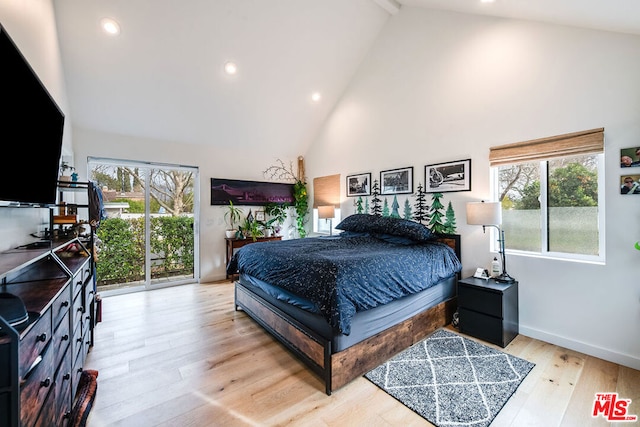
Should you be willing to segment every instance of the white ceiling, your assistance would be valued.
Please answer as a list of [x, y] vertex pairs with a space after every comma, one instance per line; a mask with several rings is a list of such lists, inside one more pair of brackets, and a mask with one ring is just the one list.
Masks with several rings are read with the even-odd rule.
[[[477, 0], [311, 0], [53, 0], [56, 16], [72, 122], [76, 126], [112, 133], [179, 142], [268, 149], [277, 157], [303, 155], [338, 100], [386, 22], [399, 7], [422, 7], [534, 20], [630, 33], [640, 34], [640, 0], [497, 0], [491, 4], [482, 4]], [[98, 22], [106, 16], [120, 22], [121, 34], [115, 38], [101, 32]], [[224, 74], [222, 65], [231, 59], [239, 66], [239, 73], [232, 77]], [[322, 93], [322, 100], [315, 105], [309, 98], [314, 90]]]

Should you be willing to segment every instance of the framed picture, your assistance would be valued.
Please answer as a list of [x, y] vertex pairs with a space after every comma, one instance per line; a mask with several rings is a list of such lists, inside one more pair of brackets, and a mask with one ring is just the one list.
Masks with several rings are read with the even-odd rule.
[[428, 165], [425, 166], [425, 193], [467, 191], [471, 191], [471, 159], [457, 161]]
[[255, 220], [258, 221], [265, 221], [265, 211], [263, 211], [259, 210], [255, 212]]
[[413, 166], [404, 168], [389, 170], [380, 172], [380, 195], [409, 194], [413, 193]]
[[363, 174], [352, 175], [348, 175], [346, 179], [347, 197], [359, 196], [369, 196], [371, 193], [371, 173], [361, 173]]
[[627, 195], [635, 194], [640, 195], [640, 174], [631, 174], [627, 175], [622, 175], [620, 178], [620, 194]]
[[627, 148], [620, 150], [620, 162], [621, 168], [636, 167], [640, 167], [640, 146], [635, 147]]
[[232, 201], [234, 205], [257, 206], [265, 206], [272, 203], [281, 204], [293, 204], [295, 200], [294, 195], [294, 184], [251, 181], [215, 178], [211, 178], [211, 205], [228, 205], [229, 201]]

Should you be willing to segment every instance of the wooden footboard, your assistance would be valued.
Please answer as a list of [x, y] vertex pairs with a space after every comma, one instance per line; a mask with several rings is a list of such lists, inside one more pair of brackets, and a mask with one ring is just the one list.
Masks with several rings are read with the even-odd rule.
[[327, 395], [381, 364], [393, 356], [424, 338], [437, 329], [449, 323], [457, 306], [457, 302], [455, 297], [439, 304], [383, 331], [372, 337], [334, 354], [331, 348], [331, 342], [310, 330], [296, 320], [251, 291], [237, 281], [235, 287], [235, 301], [236, 309], [241, 308], [302, 360], [315, 372], [323, 378]]

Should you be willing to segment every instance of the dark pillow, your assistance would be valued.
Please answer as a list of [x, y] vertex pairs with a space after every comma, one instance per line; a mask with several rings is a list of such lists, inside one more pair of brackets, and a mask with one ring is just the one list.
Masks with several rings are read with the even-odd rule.
[[410, 239], [414, 241], [424, 241], [431, 240], [435, 237], [427, 227], [419, 223], [399, 218], [385, 217], [367, 214], [355, 214], [349, 216], [339, 223], [335, 228], [346, 231], [359, 232], [367, 232], [377, 234], [384, 234], [402, 237]]

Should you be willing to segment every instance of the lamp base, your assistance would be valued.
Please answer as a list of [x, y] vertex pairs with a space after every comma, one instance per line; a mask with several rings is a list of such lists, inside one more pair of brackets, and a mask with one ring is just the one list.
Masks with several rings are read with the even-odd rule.
[[494, 277], [494, 279], [496, 282], [503, 283], [513, 283], [517, 281], [507, 273], [503, 273], [498, 276]]

